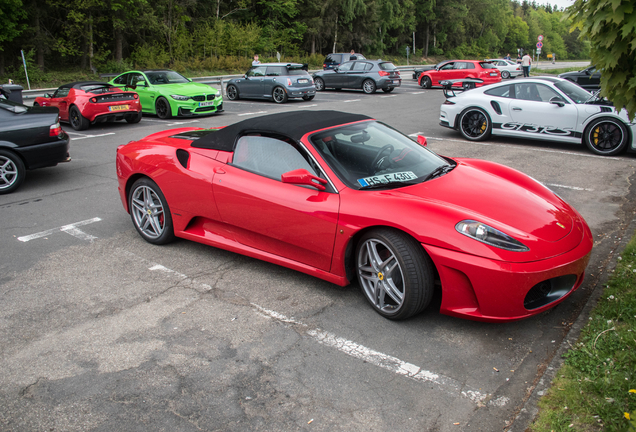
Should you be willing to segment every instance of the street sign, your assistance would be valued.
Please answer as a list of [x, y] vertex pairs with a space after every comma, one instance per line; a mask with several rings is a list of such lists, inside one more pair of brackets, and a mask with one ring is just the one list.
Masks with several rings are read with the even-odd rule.
[[541, 54], [541, 48], [537, 48], [536, 53], [537, 55]]
[[538, 37], [538, 41], [541, 42], [544, 38], [544, 36], [543, 35], [539, 35]]
[[537, 42], [536, 47], [539, 49], [541, 49], [543, 45], [542, 42]]

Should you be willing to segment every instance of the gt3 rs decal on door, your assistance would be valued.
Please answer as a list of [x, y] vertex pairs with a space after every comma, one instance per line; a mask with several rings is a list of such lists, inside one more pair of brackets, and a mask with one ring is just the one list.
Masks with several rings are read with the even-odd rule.
[[541, 126], [534, 124], [511, 122], [505, 123], [493, 123], [493, 129], [498, 129], [512, 131], [553, 135], [557, 136], [581, 138], [582, 136], [581, 132], [574, 131], [570, 128], [559, 128], [551, 126]]

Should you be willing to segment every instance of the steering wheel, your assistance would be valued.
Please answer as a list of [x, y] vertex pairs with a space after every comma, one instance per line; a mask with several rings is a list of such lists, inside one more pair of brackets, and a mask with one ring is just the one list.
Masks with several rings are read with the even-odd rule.
[[390, 144], [387, 144], [380, 149], [373, 160], [373, 161], [370, 166], [369, 171], [369, 175], [373, 175], [374, 174], [378, 171], [380, 167], [375, 165], [377, 165], [380, 163], [381, 166], [383, 164], [379, 162], [382, 161], [382, 155], [386, 153], [389, 155], [394, 151], [394, 147]]

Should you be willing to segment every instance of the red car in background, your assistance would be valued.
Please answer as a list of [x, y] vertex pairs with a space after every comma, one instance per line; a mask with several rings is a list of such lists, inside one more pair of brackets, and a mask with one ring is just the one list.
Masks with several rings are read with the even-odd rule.
[[69, 83], [62, 85], [52, 94], [46, 94], [35, 99], [34, 106], [49, 106], [58, 107], [60, 114], [60, 121], [69, 122], [75, 130], [85, 130], [93, 123], [120, 120], [125, 120], [129, 123], [137, 123], [142, 119], [141, 105], [138, 94], [132, 91], [124, 91], [107, 83], [91, 81]]
[[441, 86], [440, 81], [458, 79], [473, 78], [478, 79], [483, 81], [483, 83], [455, 83], [454, 86], [465, 86], [467, 89], [473, 86], [478, 87], [489, 84], [497, 83], [501, 81], [501, 73], [492, 63], [484, 61], [461, 60], [457, 60], [442, 64], [434, 69], [422, 72], [418, 79], [418, 84], [425, 89], [429, 89], [433, 86]]

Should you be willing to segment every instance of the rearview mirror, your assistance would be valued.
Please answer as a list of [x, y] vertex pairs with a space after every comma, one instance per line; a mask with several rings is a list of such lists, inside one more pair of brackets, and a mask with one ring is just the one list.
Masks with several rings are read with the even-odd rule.
[[323, 191], [327, 188], [323, 184], [327, 184], [327, 180], [321, 178], [311, 174], [307, 170], [303, 169], [299, 169], [291, 171], [281, 174], [281, 181], [284, 183], [288, 183], [292, 184], [312, 186], [321, 191]]
[[418, 144], [424, 147], [428, 146], [427, 145], [427, 141], [426, 137], [422, 135], [419, 135], [418, 134], [417, 139]]
[[565, 105], [565, 101], [561, 98], [557, 96], [553, 96], [549, 101], [550, 104], [554, 104], [560, 107], [562, 107]]

